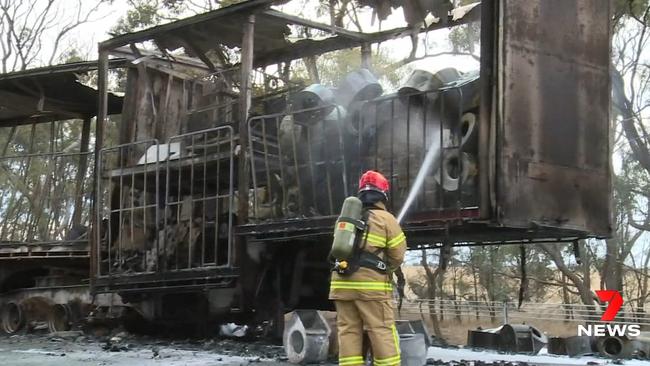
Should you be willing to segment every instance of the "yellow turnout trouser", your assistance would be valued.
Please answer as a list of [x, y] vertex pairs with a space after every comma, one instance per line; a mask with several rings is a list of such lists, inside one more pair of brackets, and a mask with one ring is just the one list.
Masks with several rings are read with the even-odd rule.
[[391, 300], [370, 301], [354, 300], [335, 300], [337, 315], [338, 339], [339, 347], [339, 366], [345, 366], [364, 365], [363, 344], [363, 334], [364, 328], [368, 333], [372, 349], [374, 366], [389, 366], [400, 365], [400, 359], [399, 340], [394, 321], [394, 311]]

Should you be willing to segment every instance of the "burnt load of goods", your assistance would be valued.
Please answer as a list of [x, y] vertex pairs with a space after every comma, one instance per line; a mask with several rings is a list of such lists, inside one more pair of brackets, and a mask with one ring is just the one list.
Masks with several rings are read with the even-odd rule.
[[[295, 218], [330, 216], [338, 214], [344, 199], [356, 191], [356, 181], [361, 170], [374, 169], [384, 172], [392, 182], [390, 196], [393, 210], [402, 207], [420, 169], [428, 169], [423, 186], [413, 206], [414, 210], [441, 210], [477, 207], [477, 142], [478, 74], [460, 74], [456, 69], [444, 69], [434, 74], [421, 70], [414, 71], [404, 82], [397, 92], [386, 95], [375, 77], [364, 68], [347, 75], [336, 88], [315, 83], [288, 96], [286, 112], [253, 116], [249, 122], [250, 158], [252, 182], [249, 197], [249, 220], [254, 223]], [[233, 177], [234, 159], [241, 156], [232, 128], [226, 125], [170, 137], [166, 144], [149, 141], [132, 143], [126, 155], [121, 147], [103, 149], [102, 162], [108, 163], [103, 175], [113, 182], [111, 196], [105, 195], [104, 204], [112, 207], [102, 230], [103, 254], [100, 273], [111, 275], [225, 266], [230, 266], [231, 233], [235, 224], [238, 196]], [[424, 155], [434, 148], [436, 159], [423, 167]]]
[[[478, 129], [477, 120], [479, 79], [477, 74], [464, 75], [453, 69], [444, 69], [434, 74], [421, 70], [414, 71], [403, 83], [396, 93], [386, 94], [373, 75], [364, 68], [347, 75], [336, 87], [314, 84], [291, 96], [289, 113], [278, 117], [253, 119], [250, 125], [254, 195], [250, 204], [255, 220], [279, 218], [337, 215], [344, 198], [355, 192], [359, 172], [374, 168], [386, 175], [391, 182], [390, 201], [393, 210], [401, 209], [421, 169], [427, 169], [427, 174], [414, 208], [422, 210], [456, 209], [477, 206], [477, 175]], [[436, 150], [436, 159], [423, 166], [425, 156], [430, 149]], [[275, 136], [277, 128], [277, 146], [269, 141], [269, 136]]]

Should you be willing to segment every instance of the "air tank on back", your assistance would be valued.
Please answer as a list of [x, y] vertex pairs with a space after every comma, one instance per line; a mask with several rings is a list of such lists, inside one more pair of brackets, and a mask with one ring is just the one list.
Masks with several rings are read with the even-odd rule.
[[353, 221], [362, 219], [362, 203], [359, 198], [352, 196], [347, 198], [346, 198], [343, 204], [340, 215], [336, 223], [334, 233], [334, 237], [330, 254], [330, 257], [339, 260], [347, 260], [351, 258], [354, 253], [354, 245], [358, 232], [357, 227]]

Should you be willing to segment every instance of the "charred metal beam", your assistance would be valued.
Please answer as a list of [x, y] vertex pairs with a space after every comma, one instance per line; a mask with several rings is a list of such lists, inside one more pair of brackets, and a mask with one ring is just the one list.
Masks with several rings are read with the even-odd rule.
[[124, 276], [110, 276], [96, 277], [92, 289], [92, 293], [105, 293], [119, 290], [121, 292], [134, 292], [136, 293], [146, 291], [153, 292], [183, 289], [183, 290], [232, 287], [235, 279], [239, 276], [239, 272], [232, 268], [202, 268], [200, 269], [176, 272], [154, 273], [146, 273]]
[[[30, 69], [3, 74], [0, 74], [0, 82], [8, 80], [19, 79], [27, 77], [36, 77], [64, 73], [82, 73], [97, 70], [97, 61], [85, 61], [81, 62], [71, 63]], [[110, 59], [109, 66], [111, 68], [125, 67], [128, 61], [123, 58]]]
[[[99, 97], [98, 104], [98, 111], [96, 121], [94, 156], [99, 157], [102, 148], [104, 132], [104, 127], [108, 112], [107, 106], [108, 100], [108, 73], [109, 53], [100, 49], [98, 63], [98, 93]], [[90, 269], [91, 287], [101, 265], [97, 261], [99, 257], [97, 252], [100, 246], [100, 222], [99, 215], [101, 208], [97, 206], [97, 199], [93, 199], [91, 210], [91, 229]], [[92, 185], [92, 197], [97, 198], [100, 193], [97, 189], [101, 165], [98, 157], [94, 162]]]
[[241, 155], [238, 161], [239, 165], [238, 178], [238, 191], [239, 197], [238, 218], [239, 222], [247, 222], [248, 216], [248, 198], [249, 182], [248, 161], [245, 157], [248, 147], [247, 123], [251, 101], [251, 92], [252, 86], [251, 75], [253, 67], [254, 35], [255, 15], [249, 15], [247, 21], [243, 26], [243, 35], [241, 55], [241, 67], [239, 113], [239, 141], [241, 149]]
[[489, 158], [493, 154], [489, 138], [494, 134], [490, 131], [495, 124], [493, 119], [492, 108], [494, 89], [494, 69], [497, 62], [495, 57], [496, 37], [497, 8], [494, 0], [483, 0], [481, 4], [481, 30], [480, 57], [482, 61], [480, 65], [480, 98], [479, 119], [478, 168], [487, 174], [479, 174], [479, 199], [480, 217], [484, 219], [492, 217], [492, 210], [494, 199], [494, 187], [489, 186], [495, 170], [491, 163], [495, 160]]
[[83, 202], [83, 192], [84, 182], [88, 159], [89, 143], [91, 123], [91, 119], [87, 117], [83, 122], [82, 132], [80, 146], [79, 164], [75, 180], [75, 200], [72, 221], [72, 227], [76, 227], [80, 225]]
[[338, 35], [353, 39], [362, 43], [367, 38], [367, 34], [352, 31], [339, 27], [313, 21], [284, 13], [271, 9], [268, 10], [264, 11], [264, 16], [268, 16], [272, 18], [276, 18], [289, 24], [300, 25], [311, 28], [329, 32]]
[[206, 13], [201, 14], [174, 22], [150, 28], [139, 32], [129, 33], [110, 39], [99, 44], [99, 50], [100, 52], [109, 50], [132, 43], [147, 41], [165, 32], [178, 30], [196, 24], [213, 20], [238, 13], [246, 13], [250, 14], [257, 10], [271, 5], [275, 0], [249, 0]]
[[[279, 63], [301, 58], [318, 55], [337, 50], [358, 47], [365, 43], [372, 44], [413, 35], [412, 29], [408, 27], [394, 29], [373, 33], [366, 34], [363, 40], [338, 36], [331, 37], [323, 40], [317, 41], [310, 39], [306, 39], [296, 42], [289, 47], [278, 49], [256, 57], [254, 64], [257, 67]], [[479, 4], [473, 8], [463, 16], [457, 19], [450, 15], [447, 22], [442, 22], [434, 23], [428, 27], [419, 29], [419, 33], [448, 28], [479, 20], [481, 12], [481, 5]]]

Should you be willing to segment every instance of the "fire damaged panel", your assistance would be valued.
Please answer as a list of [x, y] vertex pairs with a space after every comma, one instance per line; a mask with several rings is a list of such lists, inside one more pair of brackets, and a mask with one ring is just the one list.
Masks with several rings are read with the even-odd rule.
[[609, 58], [610, 26], [610, 2], [606, 0], [585, 0], [579, 1], [545, 0], [521, 1], [503, 0], [500, 4], [500, 22], [501, 33], [497, 48], [498, 69], [496, 153], [497, 206], [498, 222], [505, 226], [526, 228], [540, 226], [581, 231], [590, 235], [607, 236], [611, 232], [610, 215], [610, 147], [608, 130], [610, 97]]
[[[87, 61], [25, 70], [0, 75], [0, 127], [7, 127], [36, 122], [48, 122], [67, 119], [92, 117], [96, 115], [97, 91], [79, 82], [79, 74], [96, 70], [96, 61]], [[111, 93], [107, 94], [107, 114], [117, 114], [122, 108], [122, 98]], [[124, 59], [115, 59], [109, 62], [109, 67], [117, 67], [123, 65]]]

